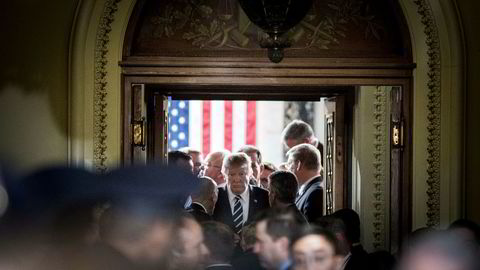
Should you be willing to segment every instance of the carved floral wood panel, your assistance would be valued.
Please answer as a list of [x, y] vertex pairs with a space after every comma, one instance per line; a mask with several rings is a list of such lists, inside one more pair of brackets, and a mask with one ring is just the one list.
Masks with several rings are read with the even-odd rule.
[[[264, 57], [266, 51], [258, 46], [259, 42], [264, 38], [265, 34], [250, 22], [235, 0], [175, 0], [169, 1], [145, 0], [139, 17], [137, 27], [134, 31], [130, 54], [138, 56], [237, 56]], [[402, 57], [406, 54], [403, 47], [404, 42], [410, 42], [402, 39], [401, 26], [392, 17], [396, 15], [390, 4], [383, 0], [315, 0], [312, 8], [303, 21], [293, 29], [287, 33], [292, 43], [292, 47], [286, 50], [286, 57], [344, 57], [361, 55], [365, 57]]]

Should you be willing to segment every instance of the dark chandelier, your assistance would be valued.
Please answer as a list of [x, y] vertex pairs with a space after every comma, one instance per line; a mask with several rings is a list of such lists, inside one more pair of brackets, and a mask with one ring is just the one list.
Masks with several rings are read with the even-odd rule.
[[260, 47], [268, 49], [268, 57], [272, 62], [277, 63], [283, 59], [284, 55], [284, 48], [290, 47], [290, 41], [285, 33], [291, 29], [303, 19], [311, 7], [313, 0], [237, 0], [246, 14], [252, 22], [268, 34], [268, 38], [260, 42]]

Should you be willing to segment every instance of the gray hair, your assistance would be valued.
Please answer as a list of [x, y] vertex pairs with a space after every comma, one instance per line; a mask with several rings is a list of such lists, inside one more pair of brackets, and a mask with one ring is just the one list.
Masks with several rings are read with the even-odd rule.
[[285, 142], [290, 139], [301, 140], [307, 139], [312, 137], [314, 134], [313, 130], [309, 124], [301, 120], [294, 120], [288, 124], [284, 129], [282, 133], [282, 138], [284, 143]]
[[190, 155], [193, 154], [201, 154], [203, 153], [199, 150], [191, 147], [186, 146], [188, 147], [183, 147], [179, 149], [178, 150], [185, 153]]
[[322, 168], [320, 162], [321, 162], [321, 158], [319, 150], [310, 144], [305, 143], [294, 146], [286, 153], [287, 157], [292, 156], [294, 161], [300, 161], [304, 165], [306, 169], [311, 170], [316, 170], [320, 171]]

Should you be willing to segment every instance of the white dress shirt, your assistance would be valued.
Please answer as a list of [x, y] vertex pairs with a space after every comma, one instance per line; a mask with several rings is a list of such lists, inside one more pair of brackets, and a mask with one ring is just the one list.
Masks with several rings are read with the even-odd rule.
[[[247, 184], [245, 191], [241, 194], [239, 195], [241, 199], [240, 198], [241, 205], [242, 203], [243, 215], [243, 223], [247, 222], [249, 210], [249, 187]], [[227, 191], [231, 209], [232, 215], [233, 215], [234, 208], [235, 198], [237, 195], [232, 192], [231, 191], [229, 187], [227, 187]]]

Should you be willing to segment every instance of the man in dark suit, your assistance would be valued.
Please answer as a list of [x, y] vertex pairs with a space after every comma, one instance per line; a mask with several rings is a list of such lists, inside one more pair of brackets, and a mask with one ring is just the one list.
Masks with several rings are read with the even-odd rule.
[[346, 227], [346, 239], [348, 243], [351, 254], [351, 257], [348, 261], [345, 266], [345, 270], [363, 269], [365, 267], [370, 264], [371, 266], [371, 262], [369, 262], [368, 253], [364, 249], [360, 242], [360, 219], [358, 214], [354, 210], [345, 208], [347, 209], [341, 209], [333, 213], [332, 216], [341, 220], [342, 220]]
[[365, 268], [360, 265], [356, 265], [353, 268], [348, 268], [346, 267], [349, 263], [352, 267], [351, 263], [352, 259], [351, 246], [350, 246], [346, 236], [347, 235], [347, 231], [345, 223], [340, 219], [331, 215], [318, 218], [313, 224], [332, 232], [337, 240], [337, 248], [338, 266], [337, 270], [341, 270], [352, 269], [352, 270], [359, 269], [368, 269], [367, 265], [365, 265]]
[[312, 127], [307, 123], [301, 120], [294, 120], [288, 124], [284, 129], [282, 133], [283, 142], [285, 146], [289, 149], [297, 145], [304, 143], [310, 144], [317, 148], [320, 153], [320, 163], [323, 167], [323, 145], [315, 136]]
[[288, 158], [286, 167], [290, 171], [298, 178], [299, 190], [295, 202], [297, 207], [307, 219], [308, 222], [312, 222], [323, 215], [323, 197], [322, 178], [320, 174], [321, 171], [320, 156], [319, 150], [310, 144], [305, 143], [297, 145], [290, 149], [287, 153]]
[[226, 157], [223, 163], [222, 172], [226, 180], [226, 185], [218, 188], [218, 198], [213, 215], [213, 219], [229, 226], [234, 232], [238, 234], [244, 226], [250, 223], [258, 212], [269, 207], [268, 196], [268, 191], [258, 187], [247, 185], [252, 173], [250, 157], [244, 153], [234, 153]]
[[199, 223], [211, 220], [211, 216], [213, 212], [218, 196], [218, 191], [216, 183], [210, 178], [205, 176], [198, 179], [199, 184], [199, 188], [191, 196], [192, 200], [192, 204], [186, 209], [186, 212], [192, 215]]
[[269, 175], [268, 180], [269, 198], [270, 206], [275, 208], [282, 209], [289, 209], [293, 213], [297, 220], [303, 223], [307, 223], [305, 216], [299, 211], [295, 204], [296, 194], [298, 190], [298, 184], [296, 176], [292, 173], [288, 171], [276, 171]]

